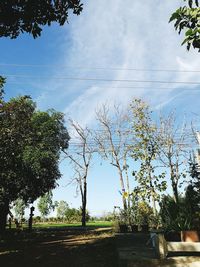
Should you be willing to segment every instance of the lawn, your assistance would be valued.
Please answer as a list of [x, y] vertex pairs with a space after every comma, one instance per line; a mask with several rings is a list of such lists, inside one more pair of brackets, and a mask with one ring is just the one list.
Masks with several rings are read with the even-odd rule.
[[[32, 225], [34, 226], [32, 227], [37, 228], [49, 228], [54, 227], [52, 228], [56, 227], [60, 228], [61, 227], [81, 227], [81, 223], [70, 223], [72, 224], [66, 223], [37, 223]], [[96, 222], [89, 222], [85, 225], [88, 227], [112, 227], [112, 222], [106, 221], [98, 221]]]

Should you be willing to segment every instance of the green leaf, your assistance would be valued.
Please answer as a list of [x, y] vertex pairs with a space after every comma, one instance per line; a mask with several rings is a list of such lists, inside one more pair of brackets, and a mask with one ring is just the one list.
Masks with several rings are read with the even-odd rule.
[[186, 31], [185, 36], [189, 36], [193, 34], [193, 30], [191, 29], [190, 29]]

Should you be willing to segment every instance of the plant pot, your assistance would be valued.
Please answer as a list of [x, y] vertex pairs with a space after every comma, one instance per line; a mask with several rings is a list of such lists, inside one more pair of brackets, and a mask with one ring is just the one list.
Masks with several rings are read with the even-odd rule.
[[138, 232], [138, 225], [131, 225], [131, 231], [134, 232]]
[[147, 233], [148, 231], [149, 233], [149, 225], [145, 224], [143, 225], [141, 225], [141, 232]]
[[128, 226], [125, 224], [120, 224], [119, 227], [121, 233], [127, 233], [128, 231]]
[[181, 231], [181, 241], [184, 242], [200, 242], [200, 240], [198, 232], [194, 230], [189, 230], [185, 231]]

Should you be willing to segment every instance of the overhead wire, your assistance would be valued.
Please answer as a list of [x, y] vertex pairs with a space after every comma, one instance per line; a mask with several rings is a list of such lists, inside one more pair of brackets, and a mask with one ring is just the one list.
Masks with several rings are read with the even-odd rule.
[[73, 69], [84, 70], [98, 70], [117, 71], [129, 71], [148, 72], [166, 72], [185, 73], [200, 73], [200, 70], [196, 70], [184, 69], [186, 70], [180, 69], [161, 69], [143, 68], [123, 67], [101, 67], [91, 66], [87, 67], [79, 66], [68, 66], [60, 64], [26, 64], [4, 63], [0, 63], [0, 68], [1, 66], [8, 67], [25, 67], [44, 68], [55, 68], [70, 69], [75, 70]]
[[200, 82], [188, 81], [171, 81], [151, 80], [147, 80], [121, 79], [115, 79], [101, 78], [83, 77], [76, 77], [58, 76], [52, 76], [54, 77], [46, 76], [28, 75], [9, 74], [0, 74], [3, 76], [17, 78], [34, 78], [45, 79], [49, 78], [59, 80], [67, 80], [86, 81], [90, 81], [109, 82], [116, 82], [135, 83], [151, 83], [170, 84], [183, 84], [196, 85], [200, 85]]
[[[162, 90], [175, 90], [179, 89], [177, 90], [188, 91], [195, 91], [199, 92], [200, 90], [200, 89], [198, 89], [193, 87], [187, 88], [189, 87], [185, 88], [180, 88], [164, 87], [158, 87], [154, 88], [156, 87], [144, 86], [112, 86], [102, 87], [102, 86], [99, 88], [104, 89], [134, 89], [132, 90], [141, 89], [150, 89], [151, 91]], [[18, 82], [8, 81], [5, 83], [20, 85], [26, 85], [22, 82]], [[89, 85], [94, 87], [96, 86], [100, 86], [98, 85]], [[36, 87], [37, 90], [38, 88], [38, 90], [41, 88]], [[73, 88], [74, 90], [77, 88]], [[43, 87], [42, 89], [44, 89]], [[28, 86], [28, 83], [27, 84]]]

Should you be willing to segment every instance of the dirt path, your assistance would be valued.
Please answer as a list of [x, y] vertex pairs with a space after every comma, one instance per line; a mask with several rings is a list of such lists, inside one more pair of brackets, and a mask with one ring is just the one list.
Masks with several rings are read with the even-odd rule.
[[97, 230], [83, 231], [75, 230], [49, 231], [45, 231], [29, 234], [20, 233], [10, 237], [0, 243], [0, 266], [3, 267], [18, 267], [16, 266], [25, 267], [79, 267], [118, 267], [118, 259], [114, 239], [110, 231], [103, 229], [95, 229]]

